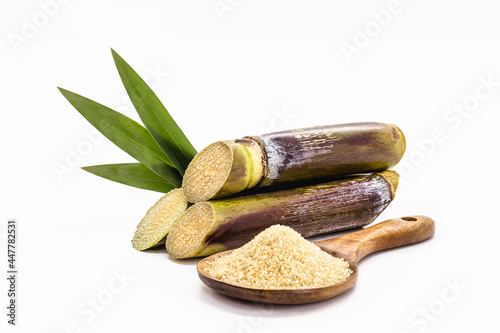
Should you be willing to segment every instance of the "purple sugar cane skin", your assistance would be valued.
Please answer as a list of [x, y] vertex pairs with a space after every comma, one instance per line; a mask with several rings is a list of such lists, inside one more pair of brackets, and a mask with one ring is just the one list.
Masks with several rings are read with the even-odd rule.
[[175, 258], [184, 258], [204, 256], [242, 246], [263, 230], [272, 225], [279, 224], [291, 227], [305, 237], [310, 237], [363, 226], [375, 220], [394, 198], [394, 194], [397, 188], [399, 177], [395, 171], [384, 171], [384, 172], [352, 177], [320, 184], [280, 191], [198, 203], [192, 206], [179, 218], [167, 237], [166, 250]]
[[188, 201], [194, 203], [228, 196], [256, 186], [263, 186], [358, 173], [378, 172], [391, 168], [399, 162], [405, 152], [405, 139], [401, 129], [391, 124], [368, 122], [325, 126], [285, 131], [257, 136], [249, 136], [237, 140], [221, 141], [211, 144], [196, 156], [186, 170], [182, 186]]

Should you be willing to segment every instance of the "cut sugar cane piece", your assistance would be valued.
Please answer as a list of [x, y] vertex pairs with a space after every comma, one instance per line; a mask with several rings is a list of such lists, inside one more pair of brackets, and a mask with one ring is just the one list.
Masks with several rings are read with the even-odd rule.
[[317, 127], [266, 134], [256, 137], [246, 137], [242, 139], [216, 142], [205, 148], [192, 160], [185, 173], [182, 186], [189, 202], [199, 202], [228, 196], [256, 186], [261, 186], [341, 175], [382, 171], [395, 166], [403, 156], [405, 149], [405, 139], [401, 130], [396, 125], [370, 122], [368, 123], [355, 123]]
[[133, 247], [138, 250], [145, 250], [156, 246], [161, 245], [165, 242], [166, 236], [175, 222], [187, 208], [188, 204], [181, 188], [172, 190], [162, 197], [149, 209], [144, 217], [138, 225], [133, 237], [132, 242]]
[[242, 246], [263, 230], [272, 225], [279, 224], [291, 227], [305, 237], [317, 236], [328, 233], [360, 227], [372, 222], [389, 204], [394, 198], [394, 194], [397, 188], [399, 177], [396, 172], [388, 170], [383, 172], [351, 177], [330, 182], [280, 191], [198, 203], [192, 206], [183, 213], [167, 237], [166, 249], [173, 258], [185, 258], [203, 256]]
[[212, 144], [199, 153], [189, 165], [184, 178], [183, 187], [186, 196], [189, 202], [197, 202], [204, 201], [214, 198], [224, 197], [258, 185], [264, 174], [264, 164], [262, 160], [262, 150], [259, 144], [254, 140], [246, 138], [245, 139], [230, 141], [219, 141]]

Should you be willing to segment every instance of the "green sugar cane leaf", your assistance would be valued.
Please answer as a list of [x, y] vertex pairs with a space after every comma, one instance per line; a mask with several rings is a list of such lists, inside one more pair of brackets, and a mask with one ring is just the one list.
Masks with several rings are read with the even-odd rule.
[[64, 97], [79, 111], [81, 115], [106, 137], [121, 149], [140, 162], [177, 187], [181, 187], [182, 177], [165, 154], [160, 148], [146, 128], [128, 117], [105, 106], [79, 95], [64, 89], [59, 88]]
[[116, 182], [138, 188], [164, 193], [168, 192], [176, 187], [144, 165], [140, 163], [125, 163], [123, 164], [116, 164], [100, 165], [83, 167], [82, 169], [100, 177]]
[[132, 102], [144, 124], [166, 155], [181, 174], [183, 174], [189, 163], [196, 154], [196, 151], [189, 141], [168, 112], [157, 96], [141, 77], [113, 50], [111, 52], [122, 81]]

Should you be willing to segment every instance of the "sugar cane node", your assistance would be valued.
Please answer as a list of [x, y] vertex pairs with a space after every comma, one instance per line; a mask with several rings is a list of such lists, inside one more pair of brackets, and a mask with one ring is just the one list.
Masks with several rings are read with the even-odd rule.
[[183, 180], [183, 185], [184, 192], [190, 202], [199, 202], [214, 198], [222, 197], [239, 192], [257, 185], [263, 177], [264, 169], [264, 165], [262, 159], [262, 149], [256, 141], [250, 138], [244, 138], [238, 140], [218, 141], [208, 146], [195, 156], [185, 173]]
[[188, 201], [194, 203], [225, 197], [253, 187], [290, 183], [311, 179], [321, 179], [333, 176], [383, 171], [396, 165], [403, 156], [405, 149], [405, 139], [401, 130], [393, 124], [367, 122], [314, 127], [267, 134], [259, 136], [249, 136], [236, 140], [219, 141], [210, 145], [199, 153], [190, 163], [184, 176], [182, 187]]

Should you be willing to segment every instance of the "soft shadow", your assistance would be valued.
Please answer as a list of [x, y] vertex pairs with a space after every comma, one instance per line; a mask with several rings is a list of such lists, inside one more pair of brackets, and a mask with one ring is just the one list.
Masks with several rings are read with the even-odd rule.
[[376, 252], [368, 255], [359, 261], [358, 266], [363, 264], [363, 262], [371, 260], [371, 259], [379, 256], [380, 255], [384, 255], [391, 252], [403, 250], [405, 248], [409, 248], [414, 246], [418, 246], [422, 244], [426, 243], [430, 241], [435, 237], [437, 237], [434, 235], [429, 238], [425, 240], [415, 243], [401, 246]]
[[140, 252], [150, 254], [162, 253], [166, 253], [166, 250], [164, 246], [161, 247], [159, 246], [145, 250], [140, 251]]
[[161, 246], [157, 246], [146, 250], [140, 251], [141, 252], [148, 255], [156, 255], [160, 256], [160, 255], [172, 262], [176, 264], [193, 266], [197, 264], [202, 258], [194, 258], [180, 259], [176, 259], [170, 256], [167, 252], [164, 246], [165, 245]]
[[359, 228], [354, 228], [350, 229], [326, 234], [318, 236], [311, 237], [307, 237], [306, 239], [311, 242], [322, 241], [320, 240], [331, 239], [336, 238], [341, 236], [359, 231], [365, 229], [365, 227], [357, 227]]
[[280, 318], [293, 317], [300, 315], [306, 315], [311, 312], [315, 311], [319, 308], [327, 307], [332, 308], [337, 306], [341, 306], [342, 299], [349, 296], [354, 290], [355, 286], [342, 294], [329, 299], [313, 303], [292, 305], [272, 304], [253, 302], [235, 298], [221, 294], [204, 285], [200, 287], [203, 299], [208, 303], [221, 310], [243, 316]]
[[197, 265], [197, 263], [203, 258], [194, 258], [180, 259], [176, 259], [172, 257], [167, 253], [165, 253], [166, 257], [172, 262], [176, 264], [193, 266]]

